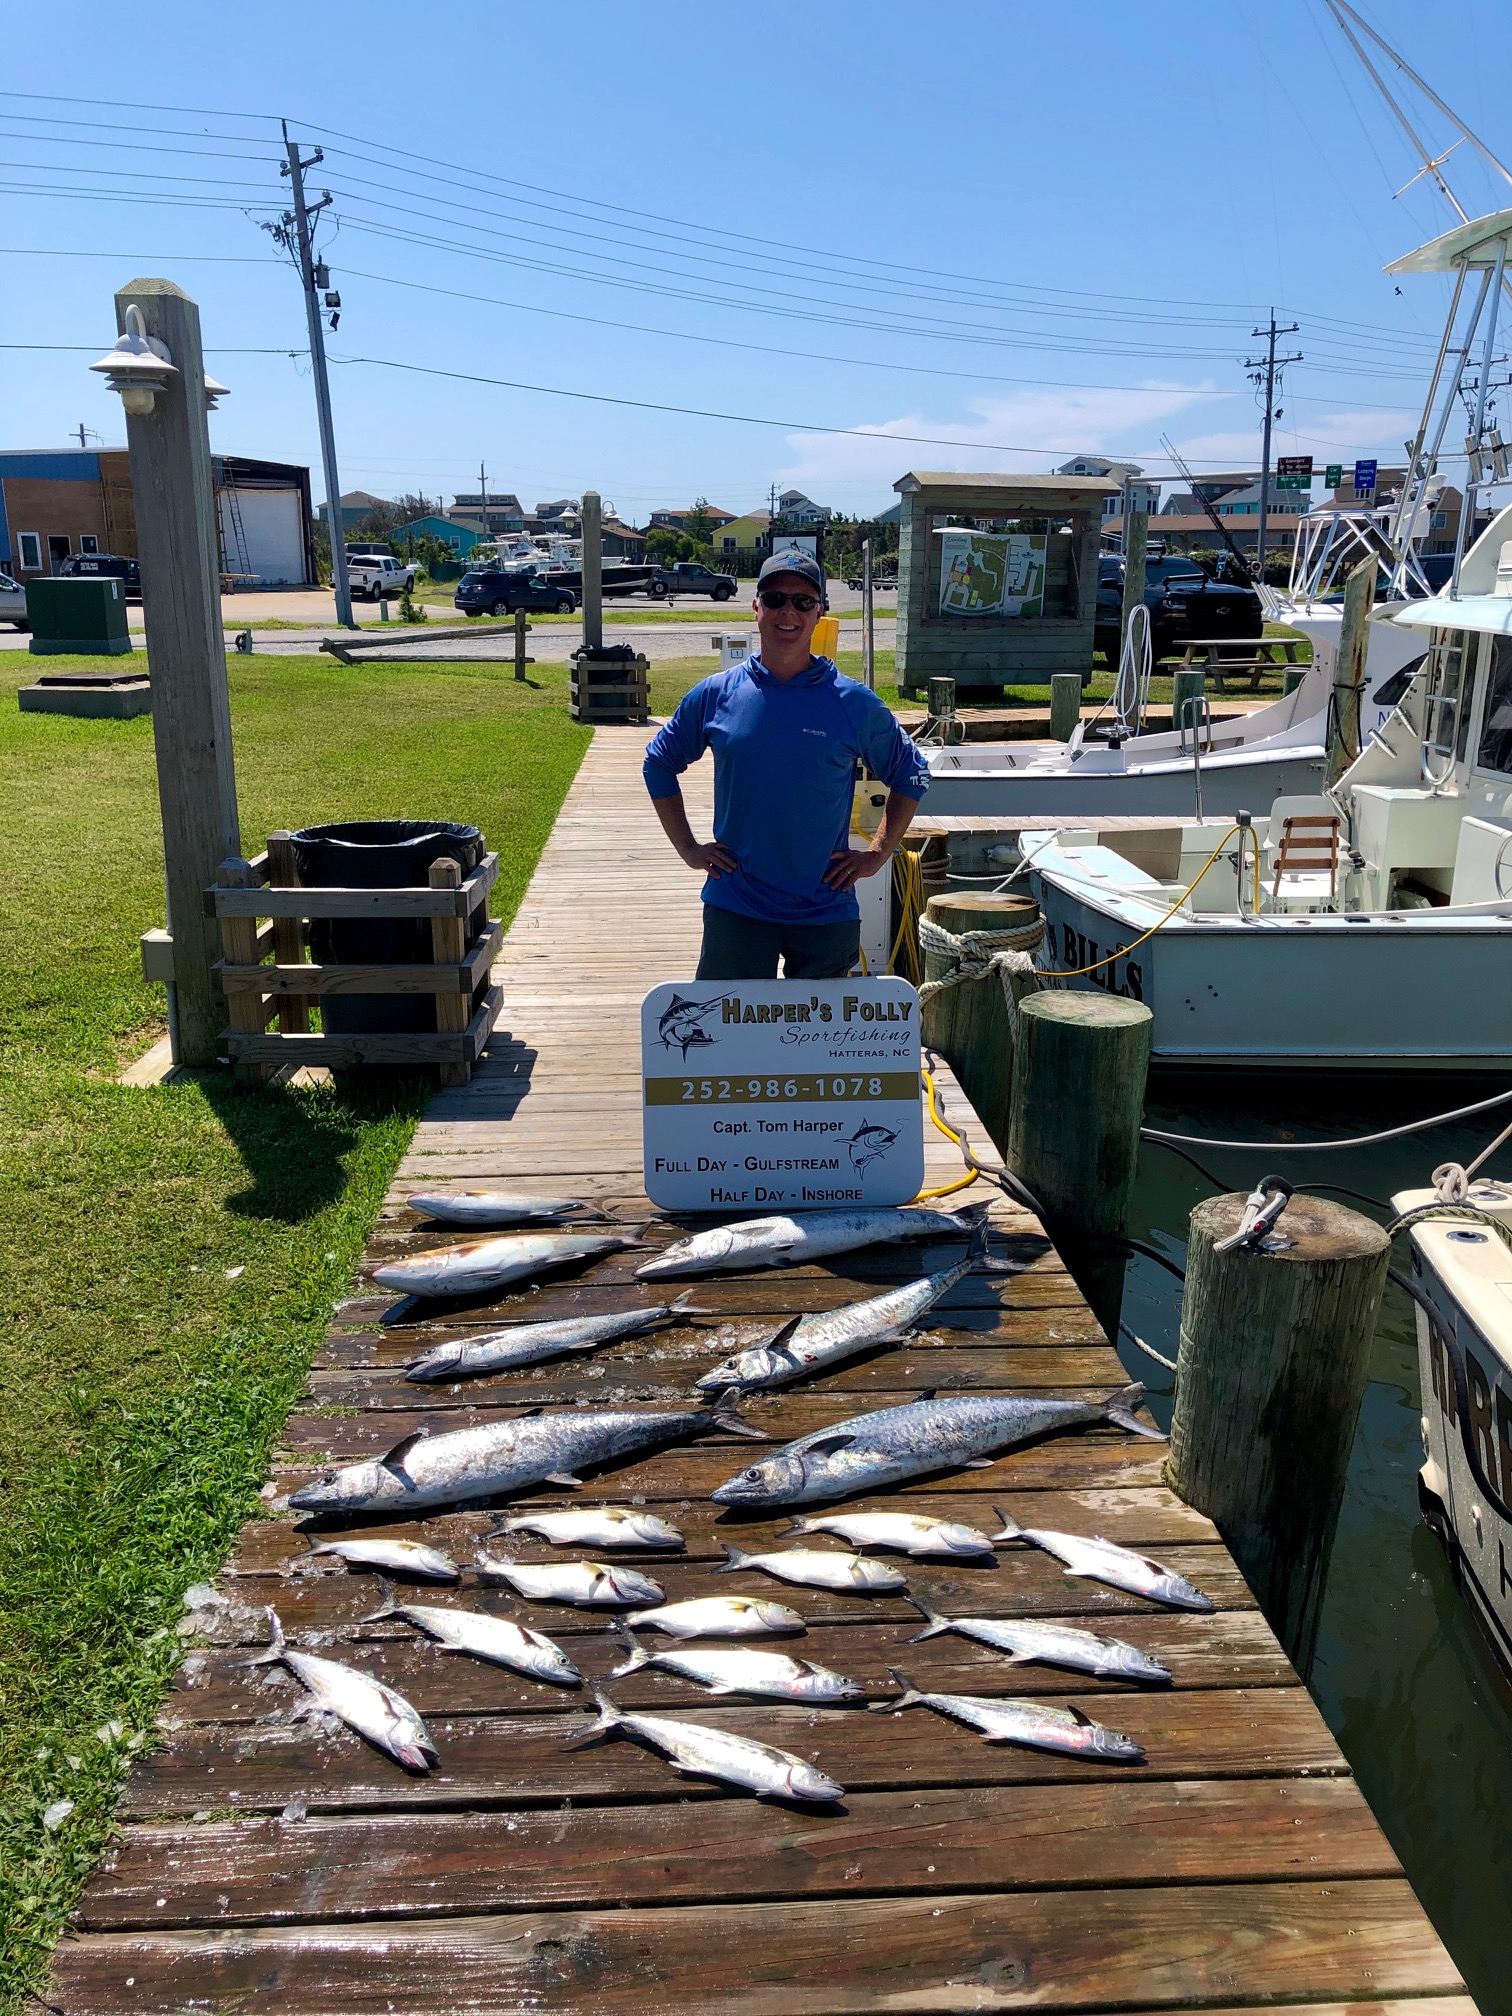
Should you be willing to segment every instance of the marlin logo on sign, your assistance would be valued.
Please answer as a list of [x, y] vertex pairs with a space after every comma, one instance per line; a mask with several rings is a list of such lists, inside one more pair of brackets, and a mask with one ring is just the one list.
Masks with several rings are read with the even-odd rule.
[[703, 1019], [722, 1006], [723, 995], [701, 1003], [675, 994], [658, 1021], [658, 1035], [665, 1048], [679, 1048], [685, 1062], [690, 1048], [712, 1046], [715, 1040], [703, 1026]]
[[863, 1172], [871, 1163], [886, 1155], [897, 1139], [897, 1131], [878, 1124], [869, 1123], [864, 1118], [848, 1143], [851, 1164], [858, 1174]]

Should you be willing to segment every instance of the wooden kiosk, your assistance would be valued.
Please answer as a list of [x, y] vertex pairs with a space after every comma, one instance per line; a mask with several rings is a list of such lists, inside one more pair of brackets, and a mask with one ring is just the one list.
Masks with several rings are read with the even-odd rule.
[[1084, 676], [1091, 670], [1102, 502], [1120, 489], [1107, 479], [1047, 475], [908, 472], [893, 485], [902, 497], [896, 643], [897, 679], [903, 698], [920, 697], [930, 676], [952, 676], [962, 687], [1002, 687], [1071, 671]]

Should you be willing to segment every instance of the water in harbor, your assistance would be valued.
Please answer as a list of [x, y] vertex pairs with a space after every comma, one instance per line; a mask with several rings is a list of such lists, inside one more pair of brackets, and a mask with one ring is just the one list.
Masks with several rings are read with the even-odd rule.
[[[1311, 1690], [1396, 1853], [1485, 2016], [1512, 2016], [1508, 1904], [1512, 1894], [1512, 1692], [1462, 1601], [1442, 1547], [1419, 1516], [1415, 1478], [1423, 1457], [1413, 1304], [1389, 1283], [1329, 1572]], [[1305, 1076], [1286, 1081], [1169, 1079], [1152, 1081], [1146, 1123], [1211, 1137], [1343, 1139], [1486, 1096], [1500, 1086], [1422, 1077], [1398, 1086], [1371, 1085], [1318, 1109], [1318, 1095]], [[1512, 1114], [1502, 1111], [1374, 1147], [1314, 1155], [1198, 1153], [1227, 1189], [1245, 1189], [1273, 1168], [1294, 1182], [1343, 1184], [1385, 1202], [1398, 1189], [1426, 1186], [1436, 1164], [1474, 1159]], [[1182, 1261], [1188, 1213], [1213, 1187], [1166, 1148], [1144, 1144], [1130, 1232]], [[1136, 1260], [1127, 1277], [1123, 1319], [1168, 1358], [1175, 1355], [1181, 1283], [1150, 1262]], [[1132, 1375], [1147, 1381], [1157, 1418], [1169, 1424], [1171, 1377], [1123, 1338], [1119, 1350]], [[1512, 1143], [1479, 1173], [1512, 1177]], [[1406, 1271], [1406, 1240], [1398, 1238], [1394, 1264]]]

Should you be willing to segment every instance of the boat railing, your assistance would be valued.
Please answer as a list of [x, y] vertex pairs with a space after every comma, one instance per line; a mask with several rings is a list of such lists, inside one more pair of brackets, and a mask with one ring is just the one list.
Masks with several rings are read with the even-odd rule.
[[1436, 791], [1451, 782], [1457, 760], [1461, 726], [1469, 697], [1465, 663], [1465, 638], [1462, 632], [1449, 632], [1436, 638], [1430, 649], [1423, 701], [1423, 722], [1420, 753], [1421, 779]]

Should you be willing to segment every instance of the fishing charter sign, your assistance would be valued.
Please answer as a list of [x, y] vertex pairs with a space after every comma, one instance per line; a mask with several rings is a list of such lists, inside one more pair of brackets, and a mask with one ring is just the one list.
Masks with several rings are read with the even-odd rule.
[[905, 1203], [917, 1194], [923, 1180], [919, 1005], [914, 987], [891, 976], [862, 979], [663, 984], [650, 991], [642, 1005], [643, 1138], [646, 1192], [658, 1207], [683, 1210], [800, 1209]]

